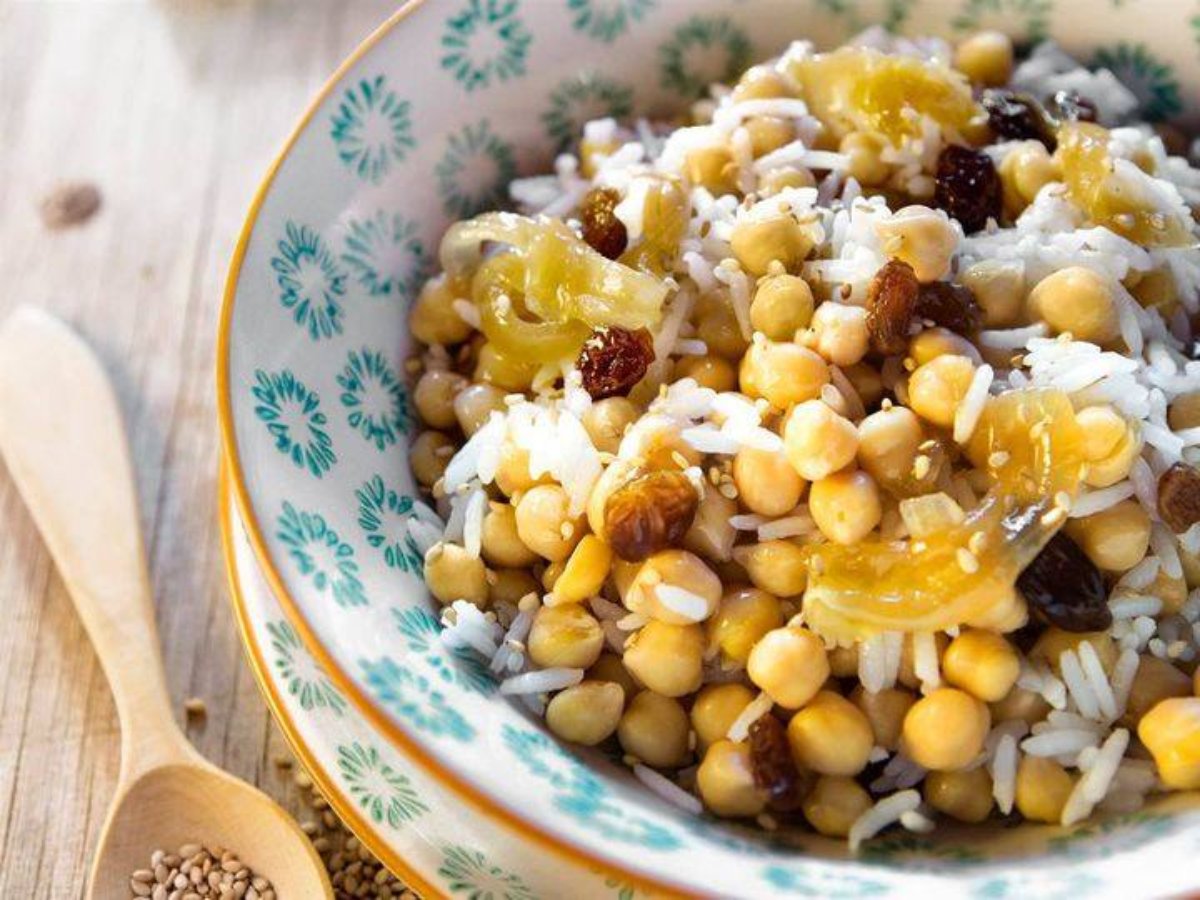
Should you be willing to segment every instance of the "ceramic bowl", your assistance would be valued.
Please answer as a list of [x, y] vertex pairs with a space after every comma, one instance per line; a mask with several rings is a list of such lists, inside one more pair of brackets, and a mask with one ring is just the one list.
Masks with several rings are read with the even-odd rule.
[[405, 526], [415, 488], [405, 453], [414, 432], [401, 363], [411, 351], [405, 313], [448, 223], [500, 203], [512, 176], [542, 170], [588, 118], [678, 111], [709, 82], [726, 78], [798, 36], [829, 46], [874, 21], [911, 33], [961, 34], [977, 27], [1000, 27], [1023, 41], [1051, 35], [1084, 59], [1102, 61], [1135, 89], [1149, 119], [1194, 114], [1197, 100], [1197, 22], [1189, 5], [1160, 0], [688, 0], [428, 0], [405, 6], [341, 66], [309, 108], [255, 198], [232, 265], [219, 334], [219, 409], [234, 495], [256, 558], [290, 622], [345, 698], [399, 751], [472, 808], [555, 852], [628, 881], [678, 893], [747, 896], [778, 893], [848, 896], [936, 891], [993, 895], [1128, 892], [1128, 874], [1141, 894], [1168, 893], [1200, 885], [1200, 876], [1174, 862], [1200, 847], [1194, 798], [1177, 795], [1131, 817], [1088, 822], [1072, 830], [1032, 827], [942, 828], [931, 837], [887, 833], [850, 859], [841, 844], [801, 832], [771, 834], [680, 813], [601, 756], [561, 746], [521, 710], [498, 696], [495, 683], [473, 658], [445, 650]]

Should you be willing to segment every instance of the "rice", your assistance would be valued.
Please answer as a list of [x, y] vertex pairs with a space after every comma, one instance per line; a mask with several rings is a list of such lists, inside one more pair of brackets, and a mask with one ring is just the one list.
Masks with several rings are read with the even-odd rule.
[[1134, 488], [1131, 482], [1123, 481], [1106, 488], [1082, 492], [1074, 501], [1068, 514], [1070, 518], [1084, 518], [1106, 510], [1134, 495]]
[[764, 542], [779, 539], [810, 535], [814, 534], [817, 530], [816, 525], [811, 516], [806, 513], [802, 515], [793, 515], [762, 524], [757, 530], [758, 539]]
[[1122, 727], [1114, 730], [1101, 747], [1098, 755], [1090, 767], [1075, 785], [1063, 809], [1061, 823], [1065, 826], [1072, 825], [1088, 817], [1094, 808], [1105, 796], [1121, 762], [1130, 740], [1130, 732]]
[[489, 662], [495, 656], [502, 634], [502, 629], [495, 621], [473, 604], [464, 600], [457, 600], [443, 610], [441, 622], [444, 626], [439, 639], [450, 648], [469, 647]]
[[1092, 643], [1087, 641], [1081, 641], [1077, 647], [1076, 652], [1082, 668], [1094, 695], [1100, 716], [1109, 721], [1115, 720], [1118, 714], [1116, 701], [1106, 673]]
[[1127, 708], [1128, 700], [1134, 679], [1140, 664], [1138, 653], [1134, 649], [1126, 648], [1120, 654], [1113, 668], [1112, 689], [1116, 710], [1115, 718], [1123, 716]]
[[917, 632], [912, 635], [913, 655], [913, 668], [916, 676], [921, 683], [922, 693], [928, 693], [940, 686], [941, 680], [937, 646], [934, 633], [929, 632]]
[[870, 839], [889, 826], [898, 822], [904, 814], [917, 810], [921, 802], [920, 794], [914, 790], [904, 790], [889, 796], [879, 801], [857, 818], [852, 825], [848, 835], [851, 852], [857, 852], [863, 841]]
[[487, 505], [487, 495], [483, 490], [477, 489], [471, 493], [470, 497], [465, 506], [463, 526], [463, 545], [469, 556], [478, 558], [481, 551], [483, 521]]
[[515, 675], [502, 681], [499, 686], [500, 693], [505, 695], [542, 694], [563, 689], [577, 684], [583, 680], [584, 670], [576, 668], [552, 667]]
[[869, 788], [873, 793], [882, 793], [893, 790], [909, 788], [921, 782], [927, 773], [925, 769], [902, 753], [898, 752], [889, 759], [879, 777], [870, 783]]
[[1010, 734], [1005, 734], [1000, 739], [992, 759], [990, 768], [993, 784], [993, 796], [1000, 811], [1005, 815], [1011, 813], [1015, 798], [1016, 776], [1018, 761], [1017, 739]]
[[975, 370], [974, 376], [955, 413], [953, 424], [953, 438], [957, 443], [965, 444], [971, 437], [982, 413], [994, 375], [991, 365], [984, 364]]
[[664, 608], [673, 612], [690, 622], [702, 622], [710, 613], [709, 605], [705, 598], [693, 592], [677, 586], [663, 583], [656, 586], [654, 592], [657, 600]]
[[658, 796], [672, 805], [693, 815], [701, 815], [703, 808], [701, 802], [693, 795], [685, 790], [665, 776], [644, 764], [636, 763], [632, 768], [635, 776], [648, 788]]
[[727, 734], [729, 740], [737, 742], [745, 741], [748, 737], [750, 726], [762, 716], [768, 714], [774, 706], [773, 700], [764, 692], [760, 692], [739, 714], [730, 725]]
[[1097, 737], [1094, 731], [1085, 729], [1067, 729], [1063, 728], [1034, 735], [1023, 740], [1020, 745], [1021, 751], [1030, 756], [1047, 757], [1053, 758], [1075, 754], [1096, 744]]
[[1085, 718], [1100, 719], [1100, 705], [1089, 678], [1085, 675], [1080, 659], [1075, 650], [1066, 650], [1058, 657], [1063, 680], [1067, 686], [1071, 699]]

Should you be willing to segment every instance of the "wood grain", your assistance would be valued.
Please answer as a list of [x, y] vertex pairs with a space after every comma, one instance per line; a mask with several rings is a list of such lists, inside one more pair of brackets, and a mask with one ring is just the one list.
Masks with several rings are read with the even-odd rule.
[[[0, 2], [0, 316], [22, 302], [43, 305], [74, 324], [93, 344], [113, 376], [130, 433], [154, 595], [173, 708], [181, 718], [184, 699], [199, 696], [208, 706], [207, 717], [187, 730], [203, 755], [298, 810], [299, 794], [272, 760], [285, 751], [242, 656], [228, 604], [216, 526], [216, 434], [213, 367], [215, 328], [226, 267], [252, 193], [266, 167], [310, 97], [337, 64], [396, 4], [382, 0], [294, 0], [290, 2]], [[118, 741], [114, 706], [74, 611], [7, 473], [0, 474], [0, 898], [72, 898], [80, 896], [94, 843], [117, 779]], [[79, 228], [49, 232], [38, 216], [39, 201], [62, 180], [92, 180], [104, 194], [99, 214]]]

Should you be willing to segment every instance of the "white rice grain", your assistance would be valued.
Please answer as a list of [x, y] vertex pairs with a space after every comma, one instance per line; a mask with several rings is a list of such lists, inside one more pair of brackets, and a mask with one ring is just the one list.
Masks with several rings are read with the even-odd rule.
[[677, 586], [664, 583], [657, 585], [654, 592], [660, 604], [665, 608], [675, 613], [689, 622], [696, 623], [703, 621], [710, 613], [709, 605], [705, 598], [693, 592]]
[[1092, 689], [1100, 715], [1106, 720], [1111, 721], [1117, 718], [1117, 706], [1111, 685], [1093, 645], [1087, 641], [1081, 641], [1076, 650], [1082, 670]]
[[703, 811], [703, 807], [699, 799], [686, 791], [674, 782], [662, 774], [643, 764], [637, 763], [632, 767], [635, 776], [648, 788], [658, 796], [672, 805], [693, 815], [698, 815]]
[[1079, 657], [1074, 650], [1066, 650], [1060, 655], [1059, 662], [1062, 677], [1072, 698], [1083, 717], [1091, 719], [1100, 719], [1100, 709], [1098, 701], [1089, 680], [1084, 673]]
[[1089, 769], [1076, 784], [1063, 809], [1061, 824], [1069, 826], [1085, 819], [1108, 792], [1129, 743], [1130, 733], [1127, 729], [1119, 728], [1114, 730], [1101, 747], [1098, 755]]
[[1140, 665], [1140, 659], [1137, 651], [1127, 647], [1122, 651], [1113, 667], [1112, 690], [1116, 707], [1116, 714], [1114, 718], [1118, 718], [1125, 713], [1134, 678]]
[[965, 444], [971, 437], [982, 413], [994, 376], [994, 371], [990, 365], [985, 364], [977, 368], [972, 380], [955, 413], [953, 427], [953, 439], [960, 444]]
[[481, 551], [483, 521], [487, 505], [487, 493], [480, 489], [473, 492], [466, 505], [463, 526], [463, 545], [468, 555], [474, 558], [478, 558]]
[[1084, 518], [1108, 509], [1133, 495], [1134, 491], [1133, 484], [1127, 480], [1109, 487], [1097, 490], [1087, 491], [1076, 498], [1069, 513], [1069, 518]]
[[1095, 745], [1097, 738], [1096, 733], [1089, 729], [1063, 729], [1043, 732], [1024, 739], [1020, 745], [1020, 750], [1030, 756], [1047, 757], [1057, 757], [1073, 754]]
[[849, 831], [848, 835], [851, 852], [857, 852], [863, 842], [873, 837], [889, 826], [898, 822], [905, 813], [916, 811], [921, 802], [920, 794], [914, 790], [904, 790], [882, 799], [856, 819]]
[[499, 686], [500, 693], [506, 695], [539, 694], [560, 690], [577, 684], [583, 680], [584, 670], [576, 668], [552, 667], [515, 675], [501, 682]]
[[935, 635], [931, 632], [918, 632], [912, 634], [913, 656], [913, 666], [914, 672], [920, 683], [922, 693], [928, 693], [939, 687], [941, 683], [939, 663]]
[[760, 692], [756, 698], [750, 702], [734, 720], [729, 727], [727, 734], [728, 739], [735, 742], [745, 741], [748, 737], [750, 726], [762, 716], [769, 713], [774, 705], [772, 699], [764, 692]]
[[1001, 738], [996, 748], [990, 767], [993, 783], [993, 796], [1001, 812], [1006, 815], [1012, 811], [1015, 795], [1016, 775], [1019, 755], [1016, 738], [1010, 734], [1005, 734]]

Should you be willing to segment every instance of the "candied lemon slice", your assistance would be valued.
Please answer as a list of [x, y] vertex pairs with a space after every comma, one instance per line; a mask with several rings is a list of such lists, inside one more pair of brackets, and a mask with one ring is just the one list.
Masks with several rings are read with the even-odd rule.
[[525, 279], [525, 263], [517, 254], [505, 253], [493, 257], [482, 264], [472, 282], [472, 295], [480, 314], [480, 329], [501, 354], [526, 362], [553, 363], [576, 356], [592, 330], [584, 323], [576, 321], [533, 321], [522, 316], [521, 309]]
[[660, 276], [669, 274], [676, 260], [689, 217], [689, 201], [686, 194], [677, 182], [665, 179], [648, 186], [643, 205], [641, 238], [620, 256], [620, 262], [633, 268]]

